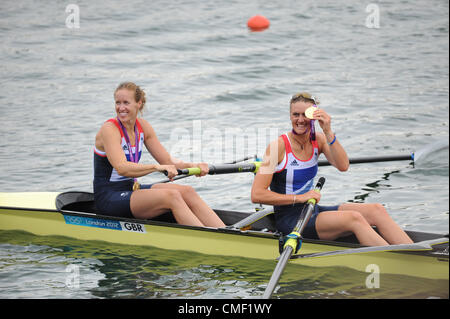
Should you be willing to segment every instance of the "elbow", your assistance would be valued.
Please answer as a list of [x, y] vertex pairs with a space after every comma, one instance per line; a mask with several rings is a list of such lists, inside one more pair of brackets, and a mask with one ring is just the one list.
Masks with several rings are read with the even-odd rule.
[[251, 201], [254, 205], [255, 204], [261, 203], [261, 198], [258, 193], [258, 192], [252, 189], [251, 196]]
[[126, 165], [117, 165], [117, 167], [114, 167], [117, 172], [120, 176], [131, 177], [133, 176], [129, 176], [129, 171], [127, 170]]
[[344, 162], [339, 162], [335, 161], [331, 162], [330, 160], [330, 164], [338, 170], [338, 171], [343, 172], [347, 171], [349, 168], [349, 162], [348, 160]]
[[349, 167], [349, 163], [348, 162], [346, 163], [343, 165], [342, 165], [339, 167], [338, 168], [339, 171], [344, 172], [348, 171]]
[[269, 204], [267, 200], [267, 198], [269, 194], [267, 189], [252, 189], [251, 194], [251, 202], [254, 204]]
[[116, 172], [117, 171], [118, 175], [126, 177], [130, 177], [131, 176], [127, 176], [127, 172], [124, 170], [118, 170], [116, 168]]
[[258, 199], [256, 195], [252, 192], [251, 195], [251, 201], [253, 204], [257, 204], [258, 203]]

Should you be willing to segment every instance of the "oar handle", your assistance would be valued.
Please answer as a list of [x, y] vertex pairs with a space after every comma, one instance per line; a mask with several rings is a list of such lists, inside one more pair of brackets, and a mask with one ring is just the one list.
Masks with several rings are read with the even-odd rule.
[[[320, 177], [316, 185], [314, 190], [317, 192], [320, 192], [323, 187], [323, 186], [325, 183], [325, 179], [324, 177]], [[313, 198], [312, 198], [307, 201], [307, 204], [311, 204], [314, 205], [316, 204], [316, 200]]]
[[317, 183], [316, 184], [315, 188], [317, 191], [321, 191], [324, 185], [326, 180], [325, 179], [324, 177], [320, 177]]
[[177, 169], [178, 175], [198, 175], [202, 172], [201, 171], [199, 167], [194, 167], [190, 168], [182, 169]]

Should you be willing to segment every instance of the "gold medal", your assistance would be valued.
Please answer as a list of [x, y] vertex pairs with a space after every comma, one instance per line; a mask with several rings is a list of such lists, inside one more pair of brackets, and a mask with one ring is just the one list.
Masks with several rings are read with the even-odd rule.
[[310, 106], [312, 107], [307, 108], [305, 112], [305, 116], [310, 119], [314, 119], [314, 115], [313, 115], [316, 109], [317, 110], [318, 108], [314, 106]]
[[138, 181], [136, 179], [133, 185], [133, 191], [138, 190], [140, 189], [140, 185]]

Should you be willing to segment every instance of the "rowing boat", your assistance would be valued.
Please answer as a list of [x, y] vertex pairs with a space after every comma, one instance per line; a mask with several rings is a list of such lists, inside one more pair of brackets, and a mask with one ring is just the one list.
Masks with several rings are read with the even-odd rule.
[[[253, 218], [250, 229], [242, 229], [242, 220], [252, 219], [253, 213], [222, 210], [214, 210], [228, 227], [219, 229], [213, 228], [187, 226], [176, 224], [171, 214], [167, 213], [152, 220], [127, 219], [101, 215], [95, 208], [92, 193], [82, 192], [38, 192], [22, 193], [0, 193], [0, 230], [19, 230], [42, 236], [64, 236], [84, 240], [93, 240], [132, 245], [151, 246], [164, 249], [192, 251], [210, 255], [239, 256], [250, 258], [264, 259], [274, 263], [279, 255], [279, 234], [275, 231], [273, 215], [262, 214], [263, 218], [257, 220]], [[378, 247], [360, 247], [353, 235], [332, 241], [304, 239], [300, 253], [291, 257], [291, 263], [317, 267], [342, 266], [365, 272], [369, 265], [376, 265], [380, 273], [405, 275], [423, 278], [448, 280], [449, 272], [448, 235], [411, 231], [406, 231], [415, 243], [410, 245], [397, 245]]]

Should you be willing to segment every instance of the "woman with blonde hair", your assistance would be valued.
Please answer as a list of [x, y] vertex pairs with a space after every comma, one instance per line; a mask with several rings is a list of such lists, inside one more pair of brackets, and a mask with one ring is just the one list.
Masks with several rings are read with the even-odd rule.
[[[195, 226], [224, 227], [225, 225], [210, 207], [204, 202], [193, 188], [189, 186], [165, 183], [149, 185], [140, 185], [136, 178], [155, 172], [167, 172], [169, 179], [177, 175], [177, 169], [192, 167], [200, 167], [202, 177], [208, 173], [208, 165], [204, 163], [188, 163], [173, 159], [160, 142], [152, 126], [143, 118], [138, 119], [138, 115], [144, 108], [146, 101], [145, 92], [138, 86], [131, 82], [126, 82], [119, 85], [114, 93], [116, 118], [109, 119], [102, 125], [95, 138], [94, 157], [94, 194], [96, 206], [102, 214], [129, 218], [150, 219], [171, 210], [175, 219], [180, 224]], [[144, 145], [158, 164], [139, 163]]]
[[[311, 197], [320, 202], [321, 195], [313, 190], [315, 177], [318, 170], [318, 157], [322, 152], [329, 162], [340, 171], [346, 171], [349, 166], [349, 160], [345, 151], [331, 128], [331, 116], [323, 109], [317, 107], [318, 101], [308, 93], [299, 93], [292, 97], [290, 103], [290, 118], [292, 130], [271, 143], [267, 149], [264, 160], [252, 186], [252, 201], [274, 206], [277, 229], [287, 236], [295, 226], [304, 205]], [[362, 245], [373, 246], [413, 243], [407, 234], [395, 223], [381, 204], [351, 203], [344, 203], [336, 206], [327, 206], [315, 205], [315, 209], [303, 233], [303, 237], [316, 239], [333, 240], [341, 236], [353, 233]], [[314, 125], [316, 119], [323, 132], [315, 132]], [[378, 233], [371, 227], [376, 226]]]

